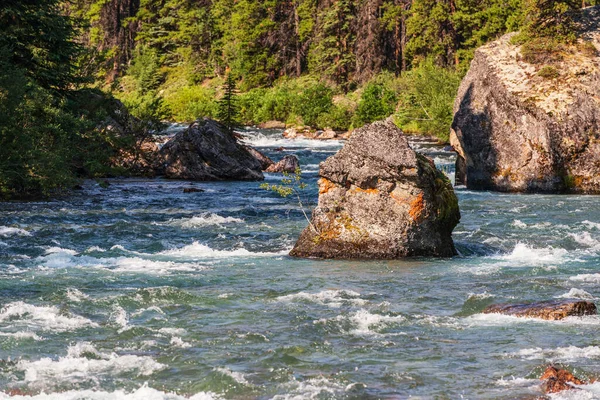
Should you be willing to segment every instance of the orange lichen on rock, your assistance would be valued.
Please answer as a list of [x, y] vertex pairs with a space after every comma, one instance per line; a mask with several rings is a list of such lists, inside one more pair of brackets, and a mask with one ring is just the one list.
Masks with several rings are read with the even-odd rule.
[[425, 210], [425, 203], [423, 193], [420, 193], [411, 203], [410, 205], [409, 214], [412, 220], [418, 222], [422, 217]]
[[574, 385], [582, 385], [587, 383], [579, 379], [569, 372], [565, 370], [557, 368], [553, 366], [549, 366], [542, 375], [540, 379], [543, 381], [543, 389], [545, 393], [554, 393], [574, 389]]
[[363, 189], [359, 187], [356, 187], [354, 190], [355, 192], [360, 193], [364, 193], [372, 195], [376, 195], [380, 193], [378, 189], [375, 188]]
[[325, 194], [327, 193], [336, 186], [334, 183], [329, 180], [325, 178], [321, 178], [318, 182], [319, 188], [319, 194]]

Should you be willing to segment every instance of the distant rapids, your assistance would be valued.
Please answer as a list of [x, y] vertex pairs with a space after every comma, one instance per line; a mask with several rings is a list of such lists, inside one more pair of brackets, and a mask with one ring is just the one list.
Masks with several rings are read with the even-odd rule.
[[[517, 195], [470, 191], [457, 187], [462, 219], [453, 236], [460, 256], [452, 259], [422, 259], [370, 262], [298, 260], [286, 256], [306, 223], [295, 198], [283, 198], [260, 188], [258, 182], [191, 182], [156, 179], [111, 179], [108, 189], [91, 180], [71, 196], [52, 201], [0, 203], [0, 388], [0, 399], [171, 399], [402, 399], [406, 398], [481, 399], [525, 398], [539, 396], [539, 374], [549, 362], [572, 367], [585, 376], [600, 376], [600, 316], [591, 316], [554, 322], [479, 313], [489, 304], [575, 298], [597, 301], [600, 297], [600, 196]], [[245, 141], [277, 160], [288, 154], [298, 155], [306, 182], [305, 203], [311, 210], [316, 204], [319, 163], [342, 147], [342, 141], [284, 140], [280, 131], [246, 128], [241, 132]], [[413, 147], [434, 159], [438, 167], [453, 179], [454, 155], [427, 139], [410, 139]], [[555, 398], [600, 399], [600, 383]], [[267, 183], [278, 182], [282, 175], [266, 174]], [[182, 193], [189, 187], [204, 189], [197, 193]]]

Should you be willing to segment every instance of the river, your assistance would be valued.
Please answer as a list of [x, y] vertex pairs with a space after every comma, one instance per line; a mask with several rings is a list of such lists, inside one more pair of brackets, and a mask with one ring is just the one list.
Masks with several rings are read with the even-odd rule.
[[[453, 235], [460, 256], [452, 259], [429, 258], [393, 261], [320, 261], [289, 258], [287, 254], [306, 223], [296, 201], [259, 189], [259, 182], [189, 182], [154, 179], [111, 179], [106, 190], [91, 180], [71, 196], [54, 201], [0, 203], [0, 388], [16, 397], [0, 394], [0, 399], [281, 399], [479, 399], [530, 398], [540, 393], [538, 376], [550, 361], [572, 367], [583, 377], [600, 375], [600, 317], [569, 318], [556, 322], [479, 313], [490, 303], [576, 298], [597, 300], [600, 295], [600, 196], [521, 195], [475, 192], [457, 188], [462, 218]], [[245, 129], [246, 141], [276, 159], [291, 153], [299, 156], [308, 186], [305, 195], [309, 209], [316, 205], [318, 164], [341, 147], [340, 141], [283, 140], [281, 132]], [[428, 142], [412, 140], [415, 148], [433, 157], [440, 168], [452, 175], [453, 156]], [[553, 397], [572, 399], [600, 398], [600, 384], [592, 384], [579, 391]], [[267, 173], [266, 182], [276, 183], [282, 176]], [[205, 190], [198, 193], [182, 193], [188, 186]]]

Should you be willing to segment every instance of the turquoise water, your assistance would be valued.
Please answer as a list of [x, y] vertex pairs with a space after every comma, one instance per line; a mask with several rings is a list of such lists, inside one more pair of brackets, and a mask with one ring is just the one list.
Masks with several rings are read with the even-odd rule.
[[[538, 377], [546, 363], [555, 362], [575, 369], [582, 376], [600, 376], [600, 320], [596, 315], [557, 322], [479, 314], [485, 306], [495, 302], [519, 302], [563, 298], [596, 299], [600, 294], [600, 197], [588, 196], [510, 195], [457, 189], [463, 219], [453, 235], [461, 256], [455, 258], [369, 262], [298, 260], [286, 255], [306, 223], [293, 198], [283, 199], [260, 189], [258, 183], [198, 183], [158, 180], [114, 179], [106, 190], [91, 181], [71, 197], [49, 202], [0, 203], [0, 388], [18, 398], [51, 399], [391, 399], [417, 398], [466, 399], [528, 398], [540, 394]], [[280, 132], [246, 130], [247, 140], [277, 159], [290, 152], [299, 155], [309, 187], [306, 194], [309, 207], [315, 206], [318, 163], [339, 150], [340, 142], [288, 141], [280, 138]], [[413, 146], [433, 157], [441, 168], [452, 174], [452, 155], [422, 141]], [[583, 390], [560, 398], [600, 398], [600, 385], [588, 385]], [[202, 193], [183, 194], [183, 187], [204, 188]], [[281, 176], [267, 175], [268, 182], [276, 182]], [[273, 150], [284, 145], [284, 153]]]

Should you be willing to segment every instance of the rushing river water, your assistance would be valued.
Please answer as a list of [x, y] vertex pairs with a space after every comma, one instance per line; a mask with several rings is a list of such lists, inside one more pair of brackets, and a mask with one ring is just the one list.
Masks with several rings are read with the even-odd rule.
[[[494, 302], [523, 302], [560, 298], [600, 298], [600, 196], [510, 195], [457, 189], [463, 219], [453, 235], [461, 256], [450, 259], [423, 259], [363, 262], [300, 260], [286, 255], [306, 223], [293, 198], [284, 199], [260, 189], [258, 183], [196, 183], [160, 180], [114, 179], [106, 190], [91, 181], [71, 197], [50, 202], [0, 203], [0, 389], [18, 398], [53, 399], [398, 399], [408, 398], [473, 399], [528, 398], [540, 394], [538, 377], [548, 362], [562, 363], [583, 376], [600, 376], [600, 317], [592, 316], [555, 322], [480, 314], [481, 309]], [[277, 160], [289, 152], [299, 156], [309, 188], [306, 194], [309, 208], [315, 206], [318, 164], [339, 149], [342, 143], [282, 139], [279, 131], [246, 130], [247, 141]], [[440, 167], [451, 174], [453, 157], [421, 141], [413, 146], [434, 158]], [[580, 391], [554, 397], [580, 399], [600, 398], [600, 384], [592, 384]], [[202, 188], [204, 192], [183, 194], [183, 187]], [[277, 182], [281, 176], [267, 174], [267, 182]]]

